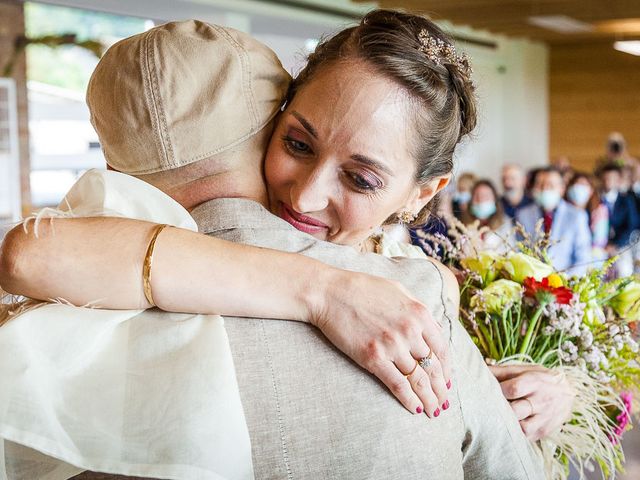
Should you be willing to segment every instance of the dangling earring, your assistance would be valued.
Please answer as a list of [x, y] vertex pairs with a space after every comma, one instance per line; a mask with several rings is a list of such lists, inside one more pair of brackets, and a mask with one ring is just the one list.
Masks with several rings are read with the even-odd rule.
[[407, 210], [403, 210], [397, 214], [397, 217], [400, 223], [405, 224], [409, 224], [415, 220], [417, 216], [411, 212]]

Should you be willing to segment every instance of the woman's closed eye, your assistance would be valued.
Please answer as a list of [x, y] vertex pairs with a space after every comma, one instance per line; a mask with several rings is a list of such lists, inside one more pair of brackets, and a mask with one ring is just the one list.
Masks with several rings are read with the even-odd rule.
[[355, 172], [347, 172], [347, 175], [354, 186], [357, 190], [364, 191], [368, 193], [374, 192], [378, 190], [384, 186], [382, 182], [377, 178], [370, 174], [362, 174]]
[[313, 153], [309, 145], [303, 141], [294, 138], [288, 135], [284, 135], [282, 139], [286, 148], [291, 154], [296, 155], [308, 155]]

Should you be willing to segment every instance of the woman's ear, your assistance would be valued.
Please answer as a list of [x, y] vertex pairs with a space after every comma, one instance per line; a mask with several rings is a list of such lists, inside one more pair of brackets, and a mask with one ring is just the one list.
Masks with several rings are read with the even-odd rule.
[[423, 184], [416, 186], [415, 194], [412, 200], [408, 203], [407, 208], [408, 210], [417, 215], [435, 196], [438, 193], [448, 185], [451, 179], [451, 174], [447, 174], [445, 175], [433, 178]]

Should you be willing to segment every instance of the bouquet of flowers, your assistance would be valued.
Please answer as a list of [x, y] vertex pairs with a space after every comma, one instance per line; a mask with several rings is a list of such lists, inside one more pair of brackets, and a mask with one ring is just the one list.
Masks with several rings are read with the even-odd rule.
[[639, 346], [633, 337], [636, 321], [640, 319], [640, 284], [632, 278], [607, 280], [607, 271], [613, 262], [608, 262], [578, 278], [553, 270], [547, 257], [548, 238], [541, 234], [536, 243], [520, 229], [516, 229], [523, 241], [518, 244], [519, 249], [505, 249], [505, 253], [482, 251], [482, 229], [467, 227], [452, 219], [448, 238], [442, 235], [424, 235], [422, 240], [427, 253], [458, 271], [461, 288], [460, 319], [486, 359], [498, 363], [536, 363], [561, 372], [568, 377], [576, 393], [572, 419], [558, 432], [539, 442], [546, 465], [548, 477], [556, 479], [567, 478], [569, 461], [573, 463], [582, 475], [585, 466], [597, 461], [605, 475], [610, 476], [622, 469], [623, 453], [619, 440], [626, 429], [630, 428], [630, 418], [633, 407], [632, 396], [640, 385]]

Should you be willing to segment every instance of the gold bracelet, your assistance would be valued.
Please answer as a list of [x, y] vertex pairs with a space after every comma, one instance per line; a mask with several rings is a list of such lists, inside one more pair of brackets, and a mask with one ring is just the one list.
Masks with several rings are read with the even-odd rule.
[[156, 305], [153, 299], [151, 286], [150, 282], [150, 278], [153, 259], [153, 255], [156, 241], [161, 231], [169, 225], [165, 224], [161, 224], [154, 227], [153, 233], [144, 258], [142, 275], [143, 279], [143, 288], [146, 299], [150, 303], [152, 307], [155, 307]]

